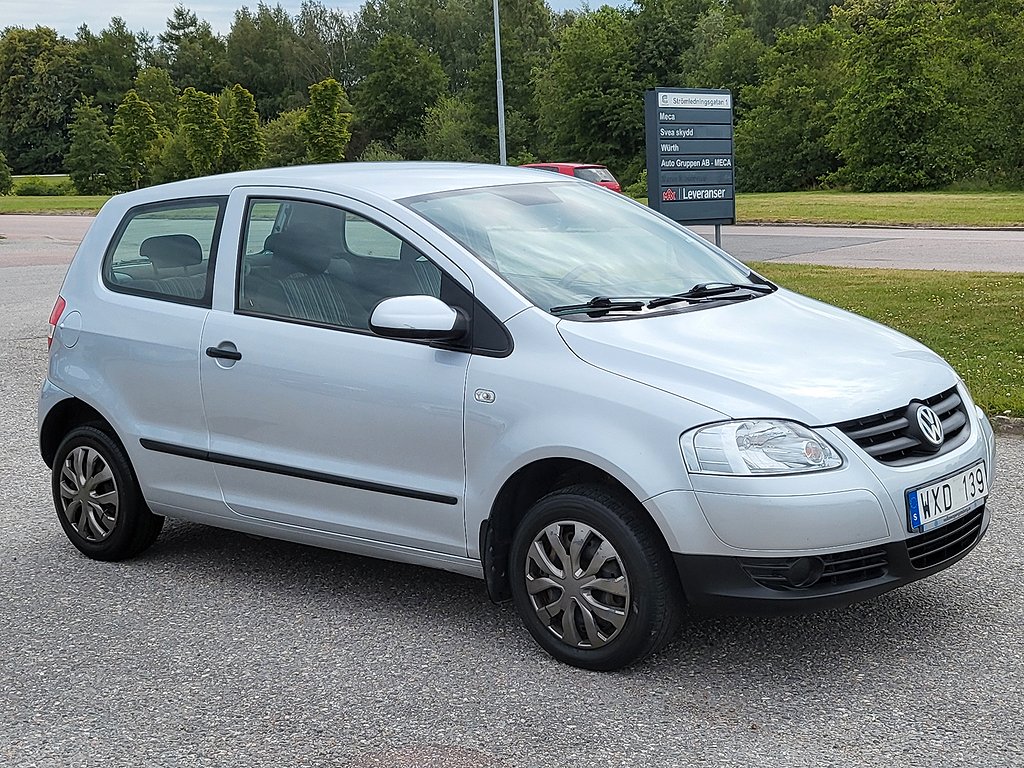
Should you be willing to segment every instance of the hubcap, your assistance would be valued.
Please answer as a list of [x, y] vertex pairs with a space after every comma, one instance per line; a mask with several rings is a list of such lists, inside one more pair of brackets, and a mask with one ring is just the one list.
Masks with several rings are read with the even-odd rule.
[[115, 528], [118, 511], [118, 492], [111, 469], [100, 453], [92, 448], [81, 446], [72, 450], [67, 456], [61, 469], [60, 482], [60, 494], [64, 515], [74, 530], [88, 542], [99, 542], [109, 537]]
[[630, 586], [624, 567], [616, 550], [597, 530], [576, 521], [560, 521], [543, 528], [532, 542], [525, 563], [526, 588], [533, 607], [542, 623], [557, 637], [567, 644], [579, 648], [598, 648], [612, 641], [624, 627], [630, 604]]

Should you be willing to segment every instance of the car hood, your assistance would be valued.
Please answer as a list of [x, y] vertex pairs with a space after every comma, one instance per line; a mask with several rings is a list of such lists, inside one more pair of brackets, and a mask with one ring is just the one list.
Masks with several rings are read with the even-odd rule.
[[745, 301], [712, 306], [695, 311], [596, 322], [561, 320], [557, 326], [564, 341], [577, 356], [594, 366], [677, 395], [716, 410], [731, 418], [788, 418], [818, 427], [885, 411], [938, 393], [955, 385], [958, 376], [937, 354], [902, 334], [861, 317], [782, 289], [772, 294]]

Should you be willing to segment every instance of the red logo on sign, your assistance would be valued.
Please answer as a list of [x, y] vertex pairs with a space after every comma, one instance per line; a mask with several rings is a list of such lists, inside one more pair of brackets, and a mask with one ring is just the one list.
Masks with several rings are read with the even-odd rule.
[[663, 193], [663, 201], [676, 201], [676, 194], [674, 190], [670, 188], [671, 189], [666, 189]]

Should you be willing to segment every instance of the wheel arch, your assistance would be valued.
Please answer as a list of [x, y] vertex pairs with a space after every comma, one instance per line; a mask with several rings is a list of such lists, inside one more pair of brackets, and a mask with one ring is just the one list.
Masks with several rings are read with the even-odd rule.
[[77, 397], [68, 397], [53, 406], [46, 415], [40, 429], [40, 453], [47, 466], [51, 468], [59, 446], [67, 433], [79, 425], [90, 423], [97, 424], [119, 442], [109, 420], [93, 407]]
[[608, 488], [634, 504], [638, 513], [647, 518], [655, 531], [664, 539], [664, 534], [638, 498], [624, 483], [604, 469], [580, 459], [560, 457], [538, 459], [517, 469], [502, 485], [492, 504], [488, 518], [482, 521], [479, 530], [479, 543], [484, 576], [491, 599], [496, 602], [510, 599], [508, 564], [513, 533], [526, 512], [542, 497], [561, 488], [579, 484], [592, 484]]

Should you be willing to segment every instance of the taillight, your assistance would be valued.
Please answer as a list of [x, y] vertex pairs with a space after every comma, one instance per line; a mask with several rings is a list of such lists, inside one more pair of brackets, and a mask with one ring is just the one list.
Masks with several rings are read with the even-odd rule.
[[66, 300], [59, 294], [49, 318], [49, 328], [47, 340], [48, 349], [52, 344], [53, 336], [55, 329], [66, 306]]

